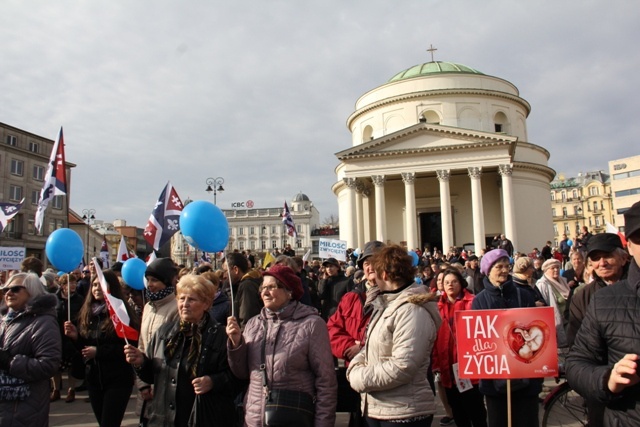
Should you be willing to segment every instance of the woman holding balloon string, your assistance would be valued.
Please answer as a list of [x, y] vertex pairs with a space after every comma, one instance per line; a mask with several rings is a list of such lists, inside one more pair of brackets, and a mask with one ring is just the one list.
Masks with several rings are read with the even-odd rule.
[[[86, 365], [86, 377], [91, 405], [100, 427], [120, 426], [130, 397], [133, 384], [133, 371], [125, 359], [123, 349], [126, 343], [124, 339], [118, 337], [108, 311], [99, 278], [97, 275], [92, 281], [90, 290], [78, 315], [78, 327], [69, 321], [64, 323], [64, 334], [76, 342], [76, 346], [80, 349]], [[109, 292], [114, 298], [123, 299], [121, 287], [117, 276], [111, 270], [105, 270], [103, 274]], [[136, 328], [138, 322], [135, 313], [127, 307], [128, 314], [131, 320], [129, 325]]]

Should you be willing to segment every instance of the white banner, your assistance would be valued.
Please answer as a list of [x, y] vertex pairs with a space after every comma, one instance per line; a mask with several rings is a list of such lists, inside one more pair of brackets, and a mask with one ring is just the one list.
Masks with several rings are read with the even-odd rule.
[[20, 270], [21, 263], [24, 259], [26, 254], [26, 247], [0, 247], [0, 270]]
[[342, 240], [319, 238], [319, 257], [323, 259], [330, 258], [336, 258], [337, 260], [346, 261], [347, 251], [347, 242]]

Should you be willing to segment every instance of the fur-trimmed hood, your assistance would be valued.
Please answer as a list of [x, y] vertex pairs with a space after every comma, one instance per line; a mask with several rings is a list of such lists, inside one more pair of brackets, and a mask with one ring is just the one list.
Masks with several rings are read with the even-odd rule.
[[[47, 293], [32, 299], [27, 304], [23, 315], [49, 315], [56, 316], [56, 308], [58, 301], [58, 299], [55, 294], [51, 294]], [[4, 315], [8, 312], [8, 308], [3, 300], [2, 306], [0, 308], [0, 314]]]

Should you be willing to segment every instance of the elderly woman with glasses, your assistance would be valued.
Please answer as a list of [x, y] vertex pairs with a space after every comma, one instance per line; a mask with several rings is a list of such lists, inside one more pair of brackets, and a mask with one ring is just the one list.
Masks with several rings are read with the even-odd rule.
[[5, 304], [0, 311], [2, 315], [0, 326], [0, 426], [41, 426], [48, 425], [50, 380], [60, 366], [61, 356], [61, 336], [56, 317], [57, 296], [48, 293], [35, 273], [19, 273], [12, 276], [2, 289]]
[[[536, 307], [535, 300], [531, 293], [523, 290], [514, 284], [510, 275], [510, 258], [507, 252], [501, 249], [496, 249], [488, 252], [481, 258], [481, 273], [485, 275], [484, 282], [484, 289], [473, 299], [472, 310], [502, 309]], [[512, 425], [517, 426], [530, 427], [538, 427], [538, 395], [542, 389], [543, 378], [527, 379], [511, 380], [511, 389]], [[480, 392], [485, 396], [488, 418], [488, 426], [508, 426], [508, 421], [506, 385], [506, 380], [490, 380], [480, 379]]]
[[180, 279], [176, 285], [179, 320], [169, 321], [158, 329], [147, 344], [144, 353], [132, 345], [125, 346], [125, 356], [141, 380], [154, 386], [154, 395], [149, 412], [148, 426], [174, 426], [211, 425], [234, 426], [234, 407], [233, 400], [239, 391], [239, 383], [231, 373], [227, 360], [226, 335], [223, 326], [210, 317], [208, 311], [215, 297], [215, 290], [210, 281], [199, 275], [187, 274]]
[[[299, 302], [303, 294], [301, 280], [289, 266], [275, 265], [264, 273], [260, 293], [264, 306], [259, 315], [250, 319], [242, 332], [235, 317], [228, 317], [226, 330], [229, 338], [227, 343], [229, 363], [233, 372], [239, 379], [249, 379], [249, 387], [244, 399], [245, 426], [258, 427], [268, 424], [265, 419], [265, 399], [264, 382], [270, 391], [285, 390], [300, 393], [305, 400], [314, 402], [307, 425], [318, 427], [333, 427], [335, 422], [335, 411], [337, 400], [337, 382], [326, 324], [314, 309]], [[297, 426], [306, 425], [299, 422]]]

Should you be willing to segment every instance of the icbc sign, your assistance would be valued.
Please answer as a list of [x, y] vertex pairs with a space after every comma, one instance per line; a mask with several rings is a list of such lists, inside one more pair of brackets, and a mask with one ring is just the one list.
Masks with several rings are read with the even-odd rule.
[[249, 208], [249, 209], [254, 207], [254, 202], [251, 200], [249, 200], [245, 202], [232, 202], [231, 205], [232, 208]]

